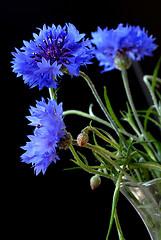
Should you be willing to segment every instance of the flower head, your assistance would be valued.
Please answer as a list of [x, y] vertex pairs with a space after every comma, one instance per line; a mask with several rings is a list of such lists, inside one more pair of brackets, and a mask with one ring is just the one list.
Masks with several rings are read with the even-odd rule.
[[38, 85], [40, 90], [44, 87], [52, 87], [56, 88], [57, 82], [56, 83], [57, 76], [63, 75], [62, 68], [67, 68], [71, 75], [78, 75], [80, 66], [85, 65], [90, 63], [90, 59], [93, 57], [92, 52], [93, 47], [91, 45], [91, 41], [84, 38], [85, 34], [80, 34], [73, 24], [67, 24], [62, 28], [59, 24], [58, 26], [52, 25], [52, 27], [43, 26], [43, 29], [39, 29], [40, 31], [38, 35], [34, 33], [33, 34], [34, 39], [29, 42], [23, 40], [24, 46], [20, 50], [16, 49], [16, 52], [11, 53], [14, 57], [12, 63], [13, 72], [17, 73], [17, 76], [23, 76], [23, 80], [31, 87]]
[[62, 103], [58, 105], [55, 100], [48, 100], [47, 104], [43, 98], [41, 102], [37, 101], [36, 107], [31, 107], [30, 110], [31, 115], [26, 118], [31, 121], [30, 125], [35, 127], [34, 131], [34, 135], [29, 135], [30, 142], [27, 142], [25, 146], [22, 147], [22, 149], [27, 151], [21, 156], [23, 162], [30, 164], [31, 162], [37, 175], [42, 171], [43, 175], [51, 162], [56, 162], [59, 158], [56, 151], [56, 148], [60, 140], [60, 139], [64, 138], [65, 134], [65, 127], [63, 123], [63, 114]]
[[126, 27], [123, 26], [123, 24], [119, 24], [117, 28], [108, 30], [108, 28], [102, 29], [98, 27], [97, 32], [92, 32], [92, 38], [93, 36], [92, 43], [97, 47], [94, 51], [96, 57], [100, 63], [100, 66], [104, 66], [104, 71], [109, 71], [115, 68], [117, 68], [115, 64], [115, 59], [116, 55], [122, 54], [127, 55], [127, 57], [133, 60], [139, 61], [140, 60], [146, 56], [152, 56], [152, 52], [156, 49], [157, 45], [152, 42], [156, 39], [151, 36], [148, 36], [148, 34], [145, 30], [145, 28], [142, 29], [138, 26], [134, 26], [126, 25]]

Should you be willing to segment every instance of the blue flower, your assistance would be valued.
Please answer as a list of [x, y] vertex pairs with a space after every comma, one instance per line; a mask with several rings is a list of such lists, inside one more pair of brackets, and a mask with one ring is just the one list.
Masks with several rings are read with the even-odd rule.
[[103, 72], [108, 71], [109, 71], [116, 68], [115, 63], [115, 56], [118, 54], [124, 54], [128, 56], [131, 60], [137, 61], [141, 60], [145, 56], [152, 56], [152, 52], [156, 49], [157, 45], [152, 42], [156, 39], [151, 36], [148, 36], [148, 34], [145, 30], [145, 28], [142, 29], [138, 26], [134, 26], [126, 25], [126, 27], [123, 26], [123, 24], [119, 24], [117, 28], [108, 30], [108, 28], [103, 29], [103, 30], [99, 27], [98, 26], [97, 32], [93, 32], [92, 35], [93, 39], [91, 40], [92, 42], [96, 47], [97, 48], [93, 51], [97, 59], [100, 63], [99, 64], [100, 66], [104, 66], [104, 68]]
[[31, 87], [38, 85], [40, 90], [44, 87], [50, 87], [57, 88], [57, 77], [63, 75], [63, 69], [66, 67], [71, 75], [78, 75], [80, 66], [82, 65], [91, 64], [90, 60], [93, 56], [92, 52], [93, 48], [89, 39], [84, 38], [85, 34], [79, 34], [79, 32], [74, 25], [69, 23], [64, 26], [63, 28], [59, 25], [56, 27], [53, 23], [52, 27], [43, 26], [43, 29], [39, 29], [40, 31], [38, 35], [34, 33], [33, 34], [34, 39], [29, 42], [23, 40], [24, 46], [20, 50], [16, 49], [16, 52], [11, 53], [14, 57], [12, 63], [13, 72], [17, 73], [18, 77], [22, 75], [24, 82], [28, 84]]
[[34, 135], [28, 135], [30, 142], [25, 143], [27, 144], [21, 148], [26, 151], [21, 157], [23, 162], [30, 164], [32, 164], [37, 175], [42, 171], [43, 175], [51, 162], [56, 162], [59, 158], [56, 151], [56, 148], [61, 139], [63, 139], [65, 135], [65, 127], [63, 121], [63, 115], [62, 102], [58, 105], [54, 99], [49, 101], [49, 98], [47, 104], [42, 97], [42, 101], [37, 101], [36, 107], [31, 107], [30, 110], [31, 115], [26, 118], [31, 122], [30, 125], [35, 127], [34, 131]]

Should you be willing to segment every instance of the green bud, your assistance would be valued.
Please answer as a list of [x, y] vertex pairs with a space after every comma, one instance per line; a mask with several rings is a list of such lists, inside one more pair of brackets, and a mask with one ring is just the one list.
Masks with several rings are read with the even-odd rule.
[[114, 61], [116, 68], [120, 70], [127, 69], [131, 66], [132, 61], [130, 57], [125, 53], [119, 52], [120, 53], [116, 54]]
[[90, 180], [90, 185], [92, 190], [94, 190], [99, 187], [100, 183], [101, 185], [101, 180], [100, 176], [96, 174], [96, 175], [93, 176]]

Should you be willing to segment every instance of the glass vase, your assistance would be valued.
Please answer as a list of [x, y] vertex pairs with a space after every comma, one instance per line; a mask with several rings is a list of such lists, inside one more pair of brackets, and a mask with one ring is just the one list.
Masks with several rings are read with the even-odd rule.
[[122, 183], [121, 184], [120, 190], [122, 193], [129, 201], [133, 206], [142, 219], [149, 233], [152, 240], [161, 240], [161, 178], [159, 178], [147, 182], [141, 183], [124, 182]]

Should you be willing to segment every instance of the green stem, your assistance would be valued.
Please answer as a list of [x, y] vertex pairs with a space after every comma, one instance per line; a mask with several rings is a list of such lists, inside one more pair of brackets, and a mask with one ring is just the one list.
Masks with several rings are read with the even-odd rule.
[[66, 110], [68, 111], [64, 111], [63, 114], [64, 116], [72, 114], [81, 116], [87, 118], [91, 119], [100, 123], [107, 126], [107, 127], [112, 128], [111, 124], [104, 120], [100, 118], [93, 115], [93, 116], [89, 114], [85, 113], [81, 111], [75, 110]]
[[138, 168], [142, 168], [153, 169], [157, 170], [161, 172], [161, 164], [157, 163], [132, 163], [128, 165], [131, 167], [129, 168], [137, 169]]
[[124, 238], [122, 230], [120, 224], [118, 217], [117, 210], [117, 208], [115, 208], [115, 214], [114, 218], [115, 216], [115, 221], [118, 232], [119, 238], [121, 240], [125, 240], [125, 238]]
[[[109, 227], [106, 239], [107, 240], [109, 239], [109, 234], [110, 234], [113, 223], [114, 217], [116, 213], [116, 209], [119, 196], [120, 188], [120, 184], [122, 180], [122, 175], [123, 175], [122, 171], [119, 175], [118, 179], [116, 183], [115, 190], [113, 196], [113, 201], [112, 205], [111, 216], [110, 220]], [[119, 234], [120, 232], [119, 237], [121, 236], [123, 237], [122, 233], [121, 235], [122, 232], [120, 228], [120, 225], [118, 225], [118, 222], [116, 217], [115, 221], [116, 219], [116, 224]], [[122, 237], [121, 239], [123, 239]]]
[[54, 91], [53, 87], [50, 87], [49, 90], [50, 98], [53, 99], [54, 99]]
[[95, 174], [93, 175], [97, 174], [103, 177], [110, 178], [107, 176], [108, 175], [104, 173], [93, 169], [89, 166], [85, 165], [80, 159], [73, 146], [72, 144], [69, 149], [76, 160], [78, 165], [84, 170], [88, 172], [88, 173]]
[[120, 151], [120, 147], [119, 146], [116, 142], [116, 141], [113, 140], [113, 141], [106, 137], [95, 128], [90, 126], [91, 127], [89, 127], [92, 132], [94, 132], [94, 133], [105, 141], [109, 143], [119, 151]]
[[[125, 69], [121, 71], [121, 73], [125, 89], [128, 100], [131, 108], [134, 115], [134, 117], [138, 125], [140, 130], [146, 140], [146, 135], [142, 125], [138, 117], [133, 101], [129, 85], [127, 73], [126, 69]], [[140, 135], [139, 137], [141, 137]]]
[[107, 110], [98, 94], [95, 88], [95, 87], [90, 79], [84, 72], [80, 71], [79, 75], [84, 79], [85, 79], [85, 80], [88, 84], [99, 105], [107, 118], [111, 124], [113, 128], [119, 136], [119, 132], [117, 127], [115, 123]]
[[116, 162], [112, 160], [107, 156], [109, 152], [105, 149], [99, 146], [92, 145], [87, 143], [88, 144], [86, 144], [82, 147], [87, 148], [97, 153], [102, 157], [114, 167], [117, 169], [123, 174], [131, 181], [133, 182], [134, 180], [130, 175], [119, 166]]
[[[161, 112], [159, 108], [159, 105], [158, 105], [156, 97], [153, 89], [152, 88], [152, 87], [148, 80], [151, 80], [152, 82], [153, 76], [147, 75], [146, 74], [143, 78], [144, 81], [151, 95], [151, 97], [154, 103], [154, 107], [155, 107], [157, 111], [159, 116], [161, 117]], [[161, 83], [161, 79], [159, 78], [158, 78], [155, 80]]]
[[[122, 76], [125, 89], [127, 96], [129, 102], [133, 113], [136, 121], [142, 134], [143, 135], [138, 134], [139, 138], [142, 139], [144, 138], [146, 141], [149, 141], [146, 135], [146, 132], [145, 132], [143, 127], [140, 121], [135, 108], [132, 97], [130, 90], [128, 79], [127, 73], [126, 69], [125, 69], [121, 71]], [[144, 146], [147, 151], [148, 148], [152, 149], [155, 156], [154, 158], [158, 158], [156, 157], [157, 155], [151, 143], [148, 143], [146, 147], [146, 145]]]
[[[66, 110], [68, 111], [64, 111], [63, 114], [65, 116], [73, 114], [76, 115], [91, 119], [100, 123], [112, 129], [113, 129], [112, 125], [106, 121], [100, 118], [93, 115], [88, 114], [78, 110]], [[134, 137], [133, 135], [129, 133], [124, 130], [120, 130], [121, 133], [129, 137]]]

